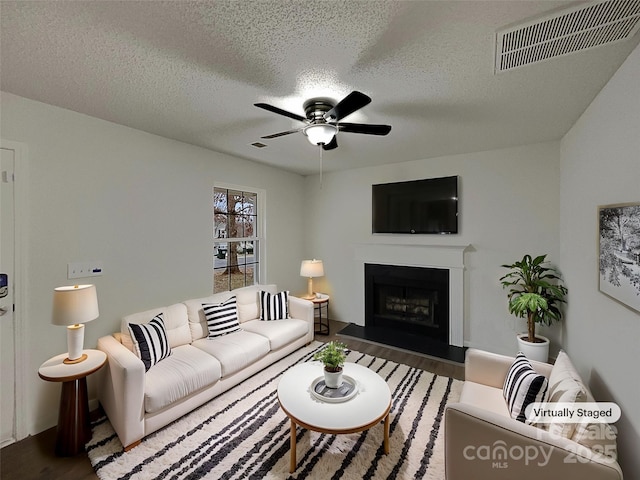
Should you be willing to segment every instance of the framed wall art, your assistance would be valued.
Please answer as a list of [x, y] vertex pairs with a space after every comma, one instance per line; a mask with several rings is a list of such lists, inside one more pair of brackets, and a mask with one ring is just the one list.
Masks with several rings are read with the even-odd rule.
[[629, 204], [606, 205], [598, 207], [599, 245], [599, 287], [600, 291], [639, 313], [640, 313], [640, 203], [627, 203]]

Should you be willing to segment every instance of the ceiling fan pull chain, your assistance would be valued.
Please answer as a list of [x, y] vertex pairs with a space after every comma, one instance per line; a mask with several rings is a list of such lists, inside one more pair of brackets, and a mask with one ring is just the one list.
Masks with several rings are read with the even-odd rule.
[[318, 146], [320, 153], [320, 175], [319, 173], [320, 179], [320, 190], [322, 190], [323, 182], [323, 144], [319, 144]]

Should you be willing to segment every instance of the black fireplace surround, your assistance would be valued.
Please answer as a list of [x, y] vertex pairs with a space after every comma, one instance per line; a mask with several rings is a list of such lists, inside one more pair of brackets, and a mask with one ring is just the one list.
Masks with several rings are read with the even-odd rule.
[[373, 264], [365, 264], [365, 326], [383, 328], [428, 338], [449, 344], [449, 270], [445, 269]]

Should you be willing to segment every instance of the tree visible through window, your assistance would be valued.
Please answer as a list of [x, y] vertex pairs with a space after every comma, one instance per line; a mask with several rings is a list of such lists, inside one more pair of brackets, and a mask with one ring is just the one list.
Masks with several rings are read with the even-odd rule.
[[229, 290], [253, 284], [258, 282], [259, 254], [257, 194], [251, 192], [215, 187], [213, 201], [214, 223], [213, 261], [214, 267], [214, 292]]

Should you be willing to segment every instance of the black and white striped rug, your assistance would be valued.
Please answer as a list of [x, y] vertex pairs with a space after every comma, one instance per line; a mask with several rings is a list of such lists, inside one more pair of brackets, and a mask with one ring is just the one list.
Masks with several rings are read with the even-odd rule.
[[295, 364], [311, 360], [313, 353], [322, 347], [322, 343], [316, 342], [295, 352], [225, 393], [159, 431], [146, 437], [139, 446], [125, 453], [107, 418], [94, 423], [92, 440], [87, 446], [87, 452], [97, 474], [102, 479], [270, 479], [378, 479], [387, 478], [444, 479], [444, 445], [441, 424], [446, 403], [458, 401], [462, 382], [401, 364], [352, 351], [346, 359], [374, 370], [386, 380], [392, 392], [392, 407], [390, 415], [390, 455], [383, 454], [383, 426], [379, 425], [365, 432], [347, 435], [327, 435], [298, 428], [297, 447], [298, 468], [294, 474], [289, 474], [290, 458], [289, 444], [290, 436], [290, 422], [279, 406], [276, 391], [281, 374]]

